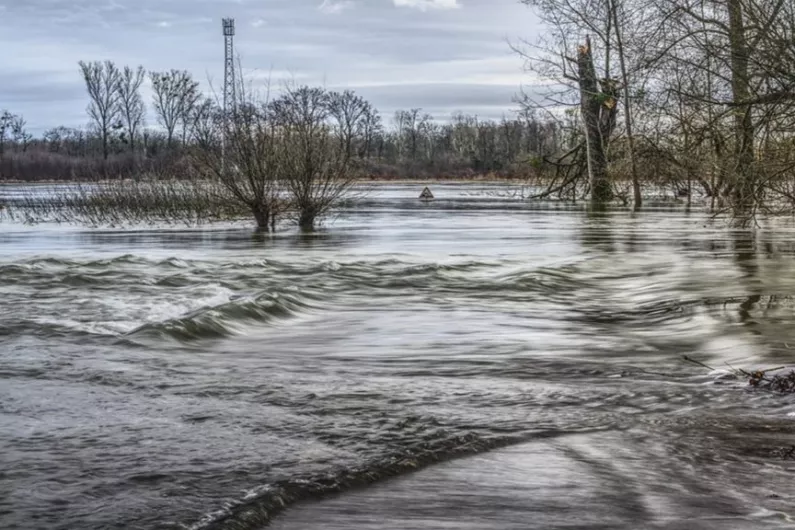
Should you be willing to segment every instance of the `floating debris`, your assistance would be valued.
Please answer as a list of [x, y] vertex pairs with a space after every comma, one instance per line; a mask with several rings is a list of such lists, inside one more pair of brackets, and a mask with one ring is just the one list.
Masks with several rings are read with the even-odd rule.
[[774, 450], [772, 456], [779, 457], [783, 459], [795, 459], [795, 445], [788, 448], [786, 447]]
[[761, 388], [781, 393], [795, 393], [795, 369], [787, 374], [779, 374], [768, 376], [766, 371], [758, 371], [748, 374], [750, 385], [756, 388]]
[[[739, 379], [746, 379], [750, 387], [763, 389], [781, 393], [790, 393], [795, 394], [795, 370], [791, 370], [789, 373], [768, 375], [771, 372], [775, 372], [786, 369], [786, 367], [779, 367], [751, 372], [729, 366], [730, 372], [718, 378], [722, 380], [733, 377]], [[719, 371], [699, 361], [687, 356], [683, 356], [684, 360], [702, 367], [708, 369], [714, 373]]]

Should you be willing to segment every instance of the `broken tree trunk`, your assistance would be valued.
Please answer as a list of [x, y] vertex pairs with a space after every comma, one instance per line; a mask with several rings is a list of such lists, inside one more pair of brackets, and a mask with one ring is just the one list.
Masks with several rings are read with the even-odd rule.
[[[607, 175], [607, 166], [606, 149], [608, 137], [604, 132], [610, 133], [615, 122], [614, 117], [615, 99], [612, 95], [604, 94], [600, 89], [593, 60], [590, 38], [586, 36], [586, 44], [579, 47], [577, 60], [578, 66], [579, 86], [581, 98], [581, 111], [585, 132], [590, 190], [592, 202], [598, 204], [609, 202], [613, 197], [612, 187]], [[604, 107], [609, 113], [601, 114]]]

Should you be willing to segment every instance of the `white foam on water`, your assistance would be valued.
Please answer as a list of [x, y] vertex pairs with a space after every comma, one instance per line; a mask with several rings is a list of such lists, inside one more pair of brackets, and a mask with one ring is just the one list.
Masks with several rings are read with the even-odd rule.
[[195, 286], [188, 290], [181, 290], [175, 293], [170, 292], [156, 298], [138, 298], [134, 300], [115, 299], [109, 302], [117, 307], [121, 311], [129, 314], [128, 325], [124, 332], [129, 332], [143, 325], [163, 322], [180, 318], [204, 308], [210, 308], [230, 302], [236, 293], [231, 290], [216, 283]]
[[87, 333], [103, 335], [124, 335], [142, 326], [177, 319], [204, 308], [210, 308], [230, 302], [235, 295], [234, 291], [214, 282], [180, 290], [175, 292], [167, 292], [157, 296], [104, 296], [93, 299], [84, 297], [76, 301], [79, 305], [94, 304], [99, 305], [99, 311], [93, 310], [94, 315], [103, 315], [106, 319], [96, 318], [89, 321], [79, 319], [79, 313], [54, 315], [47, 317], [37, 317], [34, 321], [39, 324], [49, 326], [60, 326]]

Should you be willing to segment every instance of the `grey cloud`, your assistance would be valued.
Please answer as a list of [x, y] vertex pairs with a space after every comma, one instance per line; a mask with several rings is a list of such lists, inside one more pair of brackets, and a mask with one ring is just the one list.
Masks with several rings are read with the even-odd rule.
[[5, 82], [0, 83], [0, 107], [26, 115], [31, 126], [40, 130], [59, 124], [80, 125], [85, 122], [85, 101], [76, 61], [111, 59], [120, 64], [142, 65], [148, 69], [184, 68], [191, 71], [209, 89], [208, 79], [220, 80], [222, 72], [223, 47], [220, 26], [220, 17], [235, 16], [237, 23], [236, 48], [247, 71], [274, 72], [274, 81], [293, 78], [296, 82], [355, 88], [388, 113], [397, 108], [421, 107], [445, 112], [449, 109], [480, 109], [496, 117], [513, 109], [512, 97], [528, 79], [521, 74], [522, 61], [511, 54], [505, 39], [533, 38], [537, 23], [530, 11], [515, 0], [458, 0], [458, 8], [436, 9], [395, 5], [393, 0], [169, 0], [0, 0], [4, 29], [0, 36], [0, 71]]
[[396, 7], [405, 7], [419, 9], [420, 11], [424, 11], [436, 9], [456, 9], [461, 7], [461, 4], [456, 0], [393, 0]]
[[323, 0], [318, 9], [323, 12], [329, 14], [337, 14], [347, 9], [353, 8], [355, 4], [353, 0]]
[[361, 95], [373, 103], [381, 112], [384, 119], [388, 121], [397, 110], [407, 110], [413, 108], [421, 108], [424, 113], [430, 114], [438, 121], [448, 120], [456, 111], [476, 115], [483, 119], [499, 119], [503, 116], [511, 117], [517, 107], [512, 101], [519, 92], [519, 88], [511, 85], [470, 85], [448, 84], [408, 84], [403, 85], [354, 88]]
[[85, 104], [84, 97], [85, 93], [81, 84], [77, 82], [72, 83], [53, 79], [46, 73], [39, 72], [34, 74], [14, 75], [4, 77], [2, 89], [3, 99], [0, 100], [0, 107], [6, 107], [5, 101], [14, 101], [32, 105], [45, 102], [55, 102], [67, 104], [77, 104], [84, 108]]

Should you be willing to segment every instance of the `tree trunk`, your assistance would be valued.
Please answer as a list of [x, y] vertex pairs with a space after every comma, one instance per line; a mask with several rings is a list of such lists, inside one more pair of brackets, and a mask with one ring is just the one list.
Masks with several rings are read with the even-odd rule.
[[[736, 163], [736, 177], [734, 189], [734, 196], [736, 207], [745, 210], [752, 206], [754, 191], [753, 167], [754, 157], [754, 127], [750, 105], [737, 105], [734, 112], [735, 127], [734, 127]], [[743, 17], [742, 0], [729, 0], [727, 5], [729, 17], [729, 40], [731, 56], [731, 77], [732, 99], [735, 104], [741, 104], [750, 100], [750, 86], [748, 74], [749, 64], [749, 53]]]
[[607, 162], [605, 154], [605, 148], [606, 138], [603, 138], [603, 124], [600, 115], [603, 104], [601, 91], [600, 91], [593, 60], [590, 38], [586, 36], [586, 44], [578, 48], [578, 68], [581, 102], [581, 110], [585, 131], [591, 202], [598, 204], [607, 202], [612, 199], [612, 187], [607, 176]]
[[302, 210], [299, 217], [299, 227], [302, 231], [306, 232], [310, 232], [314, 230], [315, 219], [316, 217], [314, 213], [310, 211]]
[[267, 232], [269, 229], [271, 217], [270, 218], [270, 213], [267, 208], [259, 204], [255, 204], [257, 205], [252, 205], [252, 212], [255, 218], [257, 225], [257, 231]]
[[103, 160], [107, 161], [109, 157], [109, 150], [108, 133], [106, 129], [102, 132]]
[[635, 145], [632, 124], [631, 105], [629, 99], [629, 94], [630, 90], [623, 44], [621, 29], [618, 17], [618, 6], [616, 0], [609, 0], [615, 29], [617, 47], [624, 91], [624, 113], [626, 133], [629, 146], [629, 152], [633, 190], [633, 211], [639, 211], [642, 206], [642, 200], [640, 184], [635, 153]]

